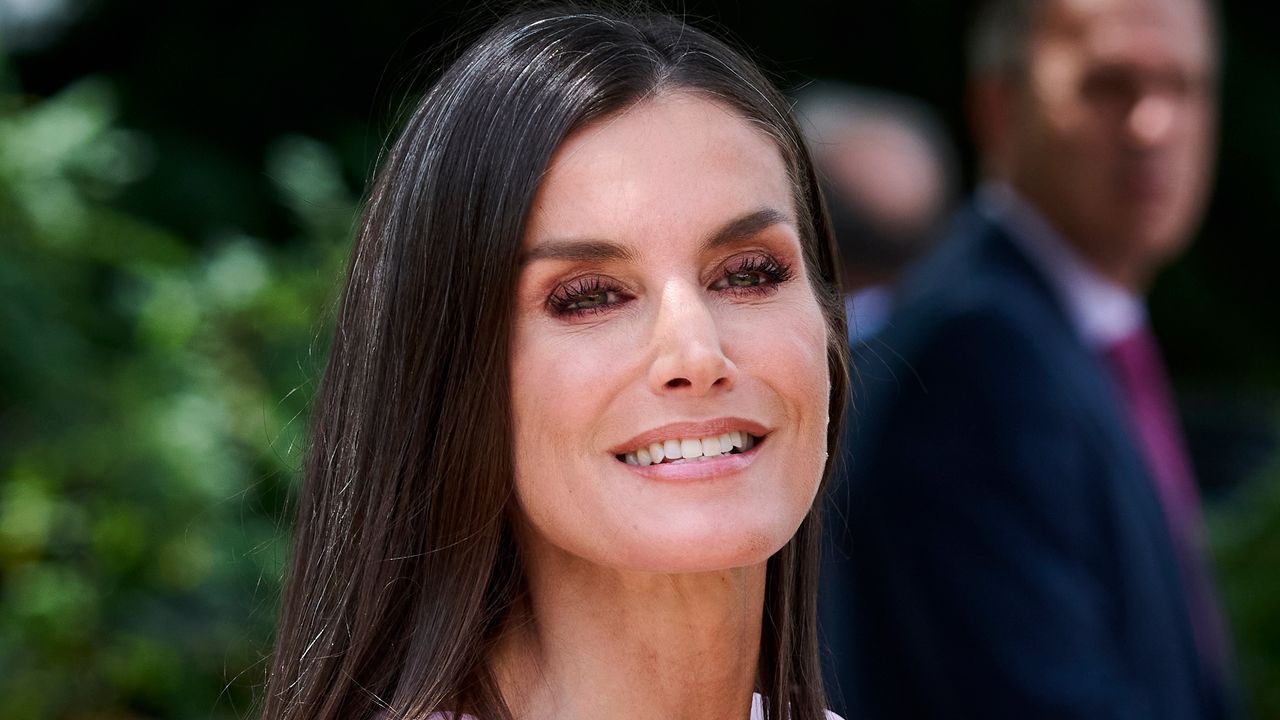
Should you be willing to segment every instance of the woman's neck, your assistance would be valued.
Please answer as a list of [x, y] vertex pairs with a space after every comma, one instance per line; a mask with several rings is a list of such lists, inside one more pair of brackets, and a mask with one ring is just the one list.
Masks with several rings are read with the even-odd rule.
[[603, 568], [552, 549], [540, 548], [528, 554], [529, 598], [522, 617], [512, 618], [507, 636], [493, 659], [496, 677], [516, 720], [553, 717], [563, 720], [594, 718], [686, 718], [737, 720], [748, 718], [757, 668], [762, 621], [765, 577], [765, 565], [706, 573], [674, 575], [632, 573]]

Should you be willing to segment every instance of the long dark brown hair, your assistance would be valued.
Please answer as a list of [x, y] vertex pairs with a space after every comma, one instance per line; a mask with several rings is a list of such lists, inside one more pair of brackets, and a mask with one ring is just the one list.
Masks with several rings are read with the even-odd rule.
[[[785, 99], [752, 63], [730, 47], [681, 21], [662, 15], [593, 11], [564, 6], [521, 11], [500, 22], [466, 50], [421, 100], [385, 159], [367, 200], [328, 361], [313, 409], [291, 564], [264, 706], [267, 720], [347, 720], [378, 717], [423, 719], [433, 711], [467, 711], [485, 720], [510, 717], [486, 662], [525, 587], [521, 557], [512, 536], [513, 458], [494, 449], [511, 447], [510, 339], [519, 250], [529, 208], [554, 151], [573, 130], [663, 92], [680, 89], [702, 93], [732, 108], [774, 139], [792, 178], [808, 273], [828, 321], [831, 388], [827, 475], [830, 471], [847, 389], [845, 334], [833, 242], [812, 166]], [[764, 623], [757, 684], [770, 719], [821, 720], [823, 703], [816, 633], [817, 516], [811, 511], [792, 540], [768, 561]]]

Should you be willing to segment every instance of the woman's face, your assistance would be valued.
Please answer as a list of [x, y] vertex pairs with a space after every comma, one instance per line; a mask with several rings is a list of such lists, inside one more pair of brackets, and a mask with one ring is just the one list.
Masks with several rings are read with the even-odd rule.
[[781, 155], [772, 139], [722, 105], [691, 93], [671, 93], [594, 123], [570, 136], [555, 155], [531, 210], [517, 291], [512, 368], [516, 485], [529, 550], [558, 552], [608, 567], [654, 572], [715, 570], [761, 563], [789, 541], [811, 506], [824, 468], [830, 385], [824, 319], [805, 270], [792, 190]]

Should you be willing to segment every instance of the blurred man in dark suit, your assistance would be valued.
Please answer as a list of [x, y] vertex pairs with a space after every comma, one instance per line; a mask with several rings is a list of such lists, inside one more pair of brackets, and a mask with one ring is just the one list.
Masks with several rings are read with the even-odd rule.
[[1230, 716], [1227, 643], [1201, 546], [1199, 501], [1158, 350], [1147, 325], [1143, 296], [1157, 270], [1183, 250], [1201, 213], [1212, 168], [1217, 60], [1213, 18], [1206, 0], [995, 0], [979, 11], [971, 43], [971, 110], [987, 181], [941, 248], [911, 273], [882, 342], [895, 351], [861, 399], [851, 472], [836, 520], [836, 565], [824, 593], [824, 617], [836, 602], [850, 619], [840, 677], [849, 716], [859, 718], [1218, 718]]

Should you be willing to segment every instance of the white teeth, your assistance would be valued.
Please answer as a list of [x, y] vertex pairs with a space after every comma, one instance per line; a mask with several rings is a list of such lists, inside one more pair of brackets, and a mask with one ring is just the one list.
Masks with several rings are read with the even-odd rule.
[[671, 439], [661, 442], [656, 442], [620, 456], [623, 461], [632, 465], [645, 466], [653, 464], [704, 460], [730, 453], [735, 447], [744, 452], [751, 449], [756, 443], [755, 439], [748, 433], [740, 431], [731, 431], [720, 435], [702, 438]]

